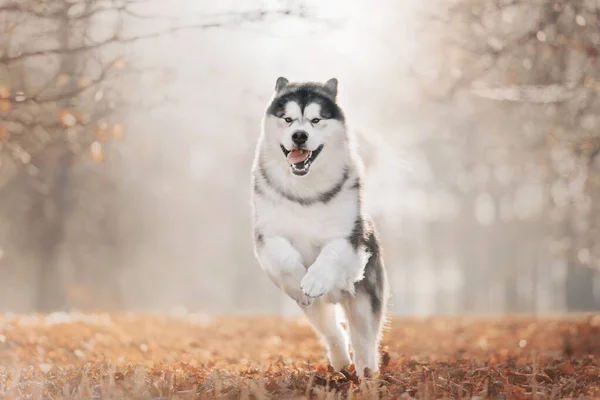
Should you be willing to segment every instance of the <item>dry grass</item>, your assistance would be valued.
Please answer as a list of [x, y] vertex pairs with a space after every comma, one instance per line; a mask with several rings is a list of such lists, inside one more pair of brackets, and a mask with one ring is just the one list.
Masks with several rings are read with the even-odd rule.
[[600, 395], [600, 316], [579, 316], [567, 318], [445, 318], [393, 320], [385, 335], [382, 357], [383, 366], [380, 376], [360, 382], [352, 371], [331, 374], [326, 364], [322, 347], [309, 326], [303, 320], [284, 320], [274, 317], [213, 317], [199, 315], [165, 316], [114, 314], [55, 314], [47, 316], [0, 316], [0, 398], [82, 398], [93, 399], [116, 398], [155, 399], [178, 398], [342, 398], [470, 398], [475, 396], [487, 398], [558, 398]]

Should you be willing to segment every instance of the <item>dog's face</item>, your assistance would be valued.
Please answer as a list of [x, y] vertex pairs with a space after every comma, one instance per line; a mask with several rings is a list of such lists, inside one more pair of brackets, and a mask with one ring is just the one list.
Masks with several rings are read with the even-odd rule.
[[272, 101], [267, 110], [264, 125], [265, 138], [269, 143], [269, 147], [278, 147], [281, 151], [281, 157], [286, 160], [292, 174], [296, 176], [304, 176], [309, 173], [313, 165], [320, 162], [337, 148], [341, 149], [346, 140], [344, 114], [336, 103], [337, 89], [337, 81], [334, 77], [325, 83], [291, 83], [285, 78], [279, 77], [275, 86], [275, 94]]

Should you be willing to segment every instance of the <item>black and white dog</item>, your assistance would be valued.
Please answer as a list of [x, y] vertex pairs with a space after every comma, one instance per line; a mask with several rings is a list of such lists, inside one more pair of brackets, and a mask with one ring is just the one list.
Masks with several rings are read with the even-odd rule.
[[262, 122], [262, 132], [258, 143], [252, 172], [255, 254], [262, 268], [276, 285], [298, 303], [326, 345], [330, 363], [337, 371], [351, 365], [347, 336], [337, 317], [336, 304], [341, 304], [347, 318], [355, 366], [359, 376], [364, 376], [366, 367], [372, 373], [378, 372], [379, 360], [378, 347], [386, 308], [387, 290], [386, 274], [378, 241], [372, 222], [362, 211], [362, 163], [357, 154], [353, 137], [347, 132], [344, 113], [336, 101], [338, 81], [334, 78], [324, 83], [303, 82], [293, 83], [280, 76], [276, 81], [275, 90]]

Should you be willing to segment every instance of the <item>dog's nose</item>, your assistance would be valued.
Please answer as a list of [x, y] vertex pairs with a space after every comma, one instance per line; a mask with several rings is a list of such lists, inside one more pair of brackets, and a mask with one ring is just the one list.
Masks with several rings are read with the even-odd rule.
[[297, 131], [292, 134], [292, 141], [297, 145], [302, 145], [306, 142], [308, 138], [308, 134], [306, 132], [302, 131]]

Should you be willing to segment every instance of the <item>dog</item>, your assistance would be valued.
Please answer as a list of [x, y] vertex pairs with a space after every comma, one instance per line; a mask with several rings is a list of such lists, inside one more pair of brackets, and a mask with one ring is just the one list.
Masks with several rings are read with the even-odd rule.
[[[252, 170], [252, 204], [254, 227], [254, 255], [271, 281], [297, 303], [325, 344], [330, 365], [337, 371], [346, 370], [352, 363], [349, 352], [349, 343], [353, 351], [353, 362], [360, 378], [379, 371], [379, 344], [385, 317], [388, 292], [386, 273], [377, 233], [371, 219], [363, 213], [363, 164], [357, 153], [354, 137], [348, 131], [343, 110], [337, 102], [338, 81], [335, 77], [325, 82], [291, 82], [283, 77], [279, 77], [261, 123], [261, 134], [257, 143]], [[350, 343], [336, 311], [338, 303], [342, 307], [347, 321]]]

